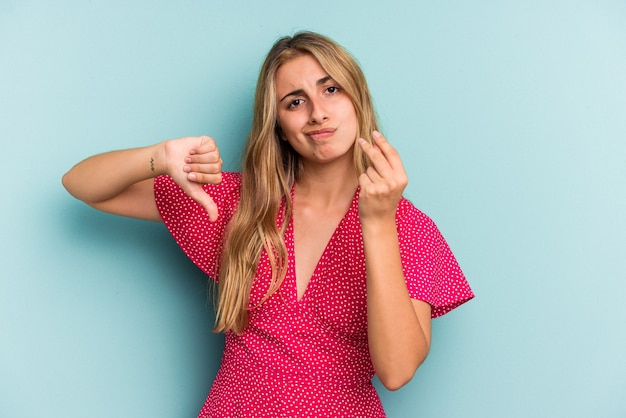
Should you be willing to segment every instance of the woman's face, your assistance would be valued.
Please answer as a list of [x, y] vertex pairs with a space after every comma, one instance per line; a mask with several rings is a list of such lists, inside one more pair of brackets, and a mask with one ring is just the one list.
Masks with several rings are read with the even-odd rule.
[[352, 164], [352, 150], [358, 133], [358, 123], [355, 108], [350, 98], [327, 73], [313, 56], [307, 54], [296, 57], [281, 65], [276, 74], [276, 91], [278, 107], [278, 120], [283, 136], [303, 159], [303, 163], [327, 163], [339, 161], [346, 161]]

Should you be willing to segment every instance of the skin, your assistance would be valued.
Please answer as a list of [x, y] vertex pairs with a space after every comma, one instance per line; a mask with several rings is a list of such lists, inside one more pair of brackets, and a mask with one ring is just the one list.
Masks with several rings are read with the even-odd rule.
[[[367, 275], [368, 338], [371, 358], [378, 377], [387, 389], [396, 390], [408, 382], [428, 354], [431, 336], [430, 304], [410, 298], [404, 281], [395, 222], [396, 209], [408, 180], [399, 155], [381, 134], [373, 132], [374, 146], [356, 137], [358, 123], [353, 104], [313, 57], [305, 54], [288, 61], [279, 68], [276, 79], [279, 123], [283, 136], [302, 157], [303, 169], [295, 188], [294, 203], [294, 239], [298, 298], [302, 297], [317, 263], [329, 239], [349, 207], [356, 189], [360, 187], [359, 212], [363, 236]], [[202, 189], [202, 184], [218, 184], [221, 180], [222, 161], [215, 141], [208, 136], [180, 138], [145, 147], [111, 152], [93, 156], [79, 163], [64, 175], [63, 184], [72, 195], [97, 209], [119, 215], [161, 222], [152, 191], [155, 176], [169, 174], [186, 193], [205, 208], [211, 221], [219, 217], [214, 202]], [[373, 165], [360, 177], [355, 174], [352, 159], [353, 146], [359, 146]]]
[[170, 175], [183, 189], [190, 196], [205, 208], [211, 221], [217, 219], [218, 214], [216, 206], [210, 197], [202, 190], [202, 184], [220, 184], [222, 161], [214, 140], [206, 136], [199, 137], [185, 137], [166, 141], [146, 147], [108, 152], [90, 157], [77, 164], [63, 176], [62, 183], [71, 195], [99, 210], [117, 215], [161, 222], [162, 220], [156, 206], [153, 193], [154, 177], [164, 174]]

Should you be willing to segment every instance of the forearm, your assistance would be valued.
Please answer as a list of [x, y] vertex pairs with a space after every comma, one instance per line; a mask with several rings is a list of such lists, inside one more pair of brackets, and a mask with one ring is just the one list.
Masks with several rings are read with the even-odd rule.
[[394, 390], [408, 382], [427, 355], [429, 348], [429, 328], [422, 326], [407, 290], [402, 269], [395, 219], [383, 221], [363, 222], [363, 236], [365, 252], [367, 275], [368, 338], [371, 358], [377, 374], [382, 383], [388, 388]]
[[73, 196], [87, 203], [93, 204], [108, 200], [116, 196], [134, 184], [165, 173], [165, 162], [164, 147], [162, 143], [151, 146], [110, 152], [96, 155], [88, 158], [77, 164], [63, 176], [63, 185]]

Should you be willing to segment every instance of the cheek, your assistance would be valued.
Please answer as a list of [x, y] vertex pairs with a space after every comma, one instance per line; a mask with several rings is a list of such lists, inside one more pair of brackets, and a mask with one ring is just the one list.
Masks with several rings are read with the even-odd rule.
[[302, 126], [306, 123], [306, 120], [303, 121], [302, 118], [297, 114], [293, 113], [283, 117], [279, 117], [279, 123], [280, 129], [283, 135], [284, 139], [292, 137], [298, 133], [302, 130]]
[[352, 102], [351, 102], [347, 97], [345, 101], [342, 105], [342, 112], [344, 116], [345, 119], [350, 120], [356, 125], [358, 124], [358, 119], [356, 114], [356, 110]]
[[356, 113], [353, 106], [351, 104], [350, 107], [346, 110], [345, 117], [347, 121], [348, 121], [355, 131], [355, 136], [359, 130], [359, 122]]

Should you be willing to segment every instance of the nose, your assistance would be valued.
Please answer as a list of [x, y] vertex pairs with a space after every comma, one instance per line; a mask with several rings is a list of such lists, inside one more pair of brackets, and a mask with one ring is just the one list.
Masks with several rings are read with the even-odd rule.
[[322, 104], [320, 99], [311, 99], [309, 103], [310, 103], [310, 124], [320, 124], [329, 119], [328, 118], [327, 112], [325, 108]]

